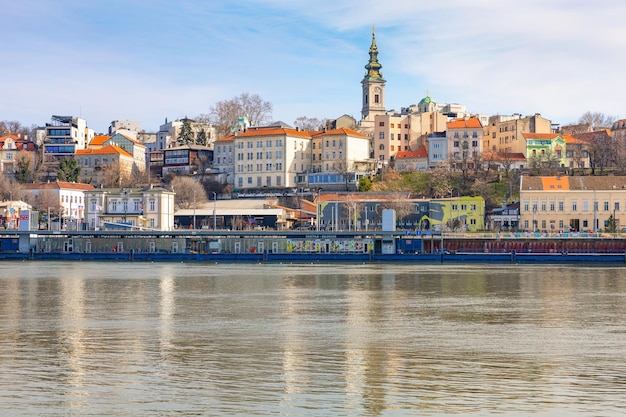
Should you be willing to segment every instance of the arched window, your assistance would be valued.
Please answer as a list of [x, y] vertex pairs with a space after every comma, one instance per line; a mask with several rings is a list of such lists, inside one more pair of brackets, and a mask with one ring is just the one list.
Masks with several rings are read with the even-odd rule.
[[380, 144], [379, 146], [379, 150], [384, 150], [385, 148], [384, 144]]

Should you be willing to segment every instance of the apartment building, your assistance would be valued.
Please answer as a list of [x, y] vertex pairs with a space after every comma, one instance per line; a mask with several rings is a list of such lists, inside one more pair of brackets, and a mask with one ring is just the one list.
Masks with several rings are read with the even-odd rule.
[[51, 230], [80, 230], [84, 229], [85, 198], [84, 193], [94, 189], [93, 185], [89, 184], [65, 182], [57, 181], [45, 183], [30, 183], [22, 184], [20, 191], [25, 201], [32, 205], [34, 209], [50, 215], [54, 220], [48, 223]]
[[44, 164], [57, 164], [63, 159], [74, 156], [78, 150], [86, 149], [86, 145], [95, 137], [93, 130], [88, 128], [86, 120], [78, 117], [53, 115], [50, 123], [45, 124], [45, 135], [43, 143]]
[[483, 125], [478, 117], [467, 117], [463, 118], [458, 118], [447, 123], [446, 135], [448, 142], [449, 158], [451, 167], [458, 169], [472, 169], [479, 163], [482, 156], [483, 146]]
[[341, 128], [312, 134], [311, 147], [311, 166], [310, 173], [304, 178], [298, 178], [299, 185], [317, 188], [325, 187], [326, 189], [339, 186], [347, 186], [354, 190], [360, 178], [364, 176], [369, 176], [374, 168], [374, 161], [370, 157], [370, 140], [368, 136], [351, 129]]
[[397, 154], [395, 161], [395, 168], [400, 171], [424, 171], [428, 169], [428, 155], [426, 146], [421, 146], [418, 150], [414, 151], [402, 151]]
[[28, 139], [13, 135], [7, 135], [9, 136], [0, 137], [0, 174], [4, 175], [8, 178], [14, 179], [17, 166], [17, 159], [19, 152], [27, 152], [33, 159], [36, 157], [37, 149], [36, 144]]
[[533, 134], [537, 133], [542, 134], [549, 134], [554, 133], [552, 122], [537, 113], [531, 116], [523, 116], [517, 113], [512, 115], [496, 115], [488, 118], [488, 122], [484, 128], [484, 150], [490, 152], [499, 152], [522, 153], [526, 156], [526, 142], [523, 134], [528, 133]]
[[[232, 138], [232, 142], [234, 169], [233, 180], [236, 189], [246, 189], [295, 187], [299, 184], [298, 175], [302, 178], [311, 170], [311, 133], [297, 130], [283, 125], [278, 126], [258, 127], [251, 127], [241, 132], [237, 132]], [[217, 142], [223, 147], [227, 140], [221, 140]], [[221, 153], [215, 156], [224, 157]]]

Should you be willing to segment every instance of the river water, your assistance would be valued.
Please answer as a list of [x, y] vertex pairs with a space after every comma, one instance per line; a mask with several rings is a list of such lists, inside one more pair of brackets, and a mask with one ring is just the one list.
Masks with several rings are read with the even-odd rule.
[[2, 416], [411, 416], [415, 415], [620, 416], [626, 413], [626, 269], [618, 267], [394, 265], [246, 265], [106, 263], [73, 262], [41, 263], [0, 262], [0, 408]]

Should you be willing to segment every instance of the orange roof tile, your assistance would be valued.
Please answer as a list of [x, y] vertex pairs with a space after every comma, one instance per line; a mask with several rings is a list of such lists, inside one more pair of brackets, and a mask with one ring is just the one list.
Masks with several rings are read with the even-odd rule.
[[[364, 138], [369, 139], [369, 136], [366, 135], [352, 129], [346, 128], [338, 128], [336, 129], [328, 130], [324, 132], [318, 132], [322, 135], [344, 135], [355, 136]], [[316, 132], [308, 132], [314, 135], [318, 133]]]
[[408, 159], [427, 158], [428, 156], [427, 151], [425, 146], [421, 146], [418, 150], [414, 151], [401, 151], [396, 154], [396, 160], [399, 159]]
[[454, 120], [447, 123], [447, 129], [473, 128], [481, 128], [483, 127], [480, 121], [477, 117], [472, 117], [467, 119], [463, 118], [458, 118]]
[[117, 154], [126, 156], [132, 158], [133, 156], [128, 152], [124, 149], [116, 145], [107, 145], [103, 147], [96, 149], [91, 148], [82, 150], [77, 150], [76, 153], [78, 155], [113, 155]]
[[102, 145], [112, 137], [109, 135], [97, 135], [90, 141], [89, 145]]
[[570, 186], [569, 185], [569, 176], [560, 176], [558, 177], [541, 177], [541, 179], [543, 190], [569, 190]]
[[81, 183], [67, 182], [56, 180], [58, 181], [47, 183], [26, 183], [21, 185], [21, 189], [29, 189], [33, 190], [44, 189], [67, 189], [82, 190], [86, 191], [95, 189], [94, 185]]

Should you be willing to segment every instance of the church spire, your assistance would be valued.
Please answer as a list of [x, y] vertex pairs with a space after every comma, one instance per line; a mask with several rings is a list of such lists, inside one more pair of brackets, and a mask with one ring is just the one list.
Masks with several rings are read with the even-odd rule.
[[372, 42], [369, 51], [370, 59], [368, 63], [365, 67], [367, 71], [364, 78], [371, 80], [383, 80], [383, 76], [381, 71], [382, 65], [378, 61], [378, 49], [376, 44], [375, 35], [375, 27], [372, 27]]

